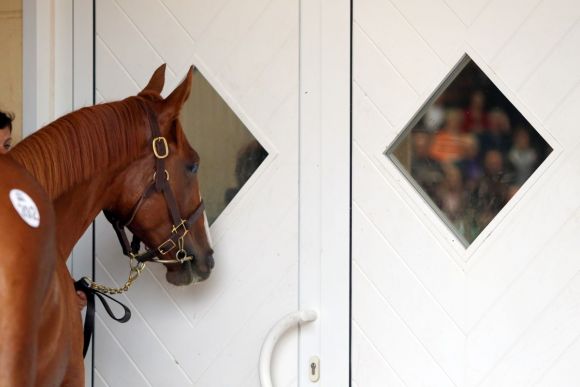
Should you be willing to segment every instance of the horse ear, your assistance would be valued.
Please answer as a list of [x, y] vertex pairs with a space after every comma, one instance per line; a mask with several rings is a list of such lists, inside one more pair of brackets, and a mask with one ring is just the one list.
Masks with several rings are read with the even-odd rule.
[[164, 63], [155, 70], [148, 83], [146, 87], [138, 95], [142, 95], [150, 93], [154, 93], [159, 95], [163, 89], [165, 80], [165, 76], [166, 64]]
[[191, 66], [185, 78], [175, 89], [164, 101], [163, 115], [170, 119], [174, 119], [178, 116], [181, 109], [184, 103], [188, 98], [190, 94], [192, 83], [194, 68], [195, 67]]

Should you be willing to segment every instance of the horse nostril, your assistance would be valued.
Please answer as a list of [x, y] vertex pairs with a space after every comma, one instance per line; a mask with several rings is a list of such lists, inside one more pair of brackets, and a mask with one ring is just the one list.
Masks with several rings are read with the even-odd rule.
[[208, 255], [210, 256], [206, 257], [206, 263], [210, 270], [214, 268], [215, 264], [215, 261], [212, 255]]

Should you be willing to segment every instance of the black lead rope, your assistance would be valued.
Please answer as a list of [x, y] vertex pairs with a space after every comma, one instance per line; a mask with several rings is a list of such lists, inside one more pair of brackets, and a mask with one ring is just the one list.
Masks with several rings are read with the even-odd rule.
[[[128, 307], [119, 301], [106, 294], [94, 289], [90, 287], [90, 283], [88, 278], [84, 277], [74, 283], [75, 290], [84, 292], [87, 297], [87, 307], [84, 326], [84, 334], [83, 357], [85, 357], [94, 331], [95, 305], [95, 295], [99, 298], [107, 313], [111, 318], [120, 323], [124, 323], [130, 320], [131, 316], [131, 312]], [[104, 297], [108, 298], [121, 306], [124, 310], [124, 315], [120, 317], [117, 317], [112, 310], [107, 301]]]

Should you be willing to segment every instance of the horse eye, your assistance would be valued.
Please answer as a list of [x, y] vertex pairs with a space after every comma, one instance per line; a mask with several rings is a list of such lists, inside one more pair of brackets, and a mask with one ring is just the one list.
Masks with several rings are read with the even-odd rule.
[[196, 173], [197, 172], [199, 167], [198, 164], [191, 164], [187, 166], [187, 168], [188, 172], [192, 173]]

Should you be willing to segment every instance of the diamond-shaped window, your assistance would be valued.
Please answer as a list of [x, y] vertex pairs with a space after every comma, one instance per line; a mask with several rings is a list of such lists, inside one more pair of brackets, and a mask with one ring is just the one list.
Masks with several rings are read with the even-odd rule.
[[206, 209], [208, 220], [212, 224], [268, 155], [266, 151], [200, 72], [196, 70], [193, 79], [191, 93], [181, 112], [181, 120], [188, 139], [200, 156], [201, 164], [199, 171], [201, 190]]
[[414, 118], [386, 153], [444, 220], [466, 246], [473, 242], [547, 157], [552, 150], [550, 146], [474, 62], [467, 56], [434, 96]]

